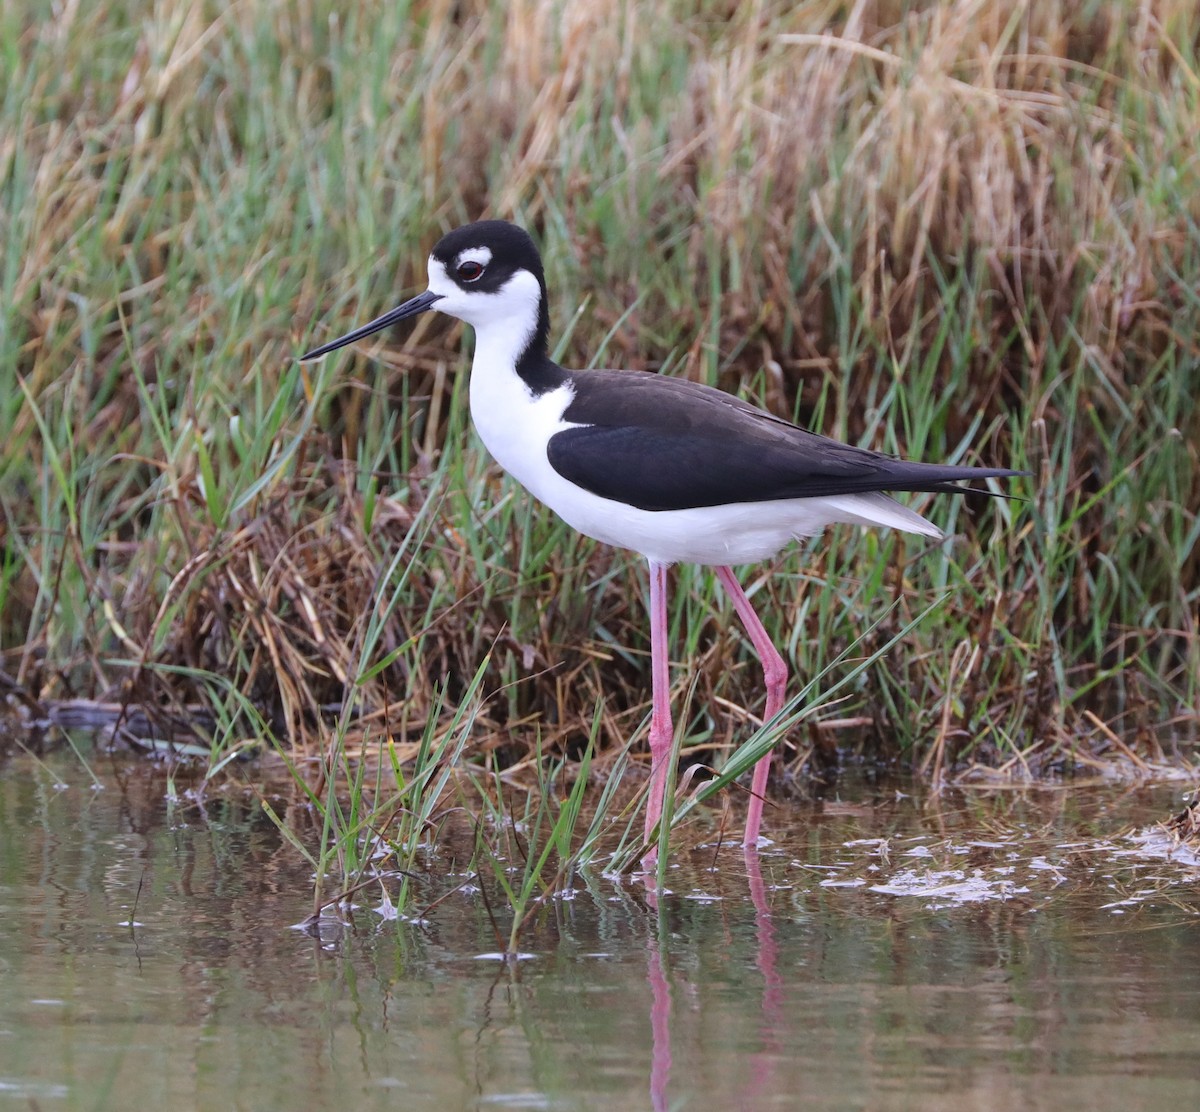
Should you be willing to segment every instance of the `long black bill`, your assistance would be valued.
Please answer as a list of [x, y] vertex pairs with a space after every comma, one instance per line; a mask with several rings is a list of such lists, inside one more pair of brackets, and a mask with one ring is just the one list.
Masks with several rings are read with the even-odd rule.
[[399, 321], [430, 309], [443, 295], [428, 290], [366, 324], [348, 333], [333, 341], [313, 349], [300, 357], [301, 363], [314, 361], [335, 350], [353, 343], [379, 331]]

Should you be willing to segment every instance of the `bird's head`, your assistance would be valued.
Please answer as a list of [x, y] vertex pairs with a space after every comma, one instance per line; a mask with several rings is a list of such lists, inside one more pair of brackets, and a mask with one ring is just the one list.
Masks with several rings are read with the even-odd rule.
[[548, 307], [541, 258], [530, 236], [522, 228], [504, 221], [492, 220], [470, 224], [445, 234], [434, 247], [428, 259], [428, 289], [374, 320], [300, 357], [306, 362], [364, 338], [406, 318], [431, 309], [453, 316], [482, 331], [493, 325], [515, 326], [544, 349], [549, 329]]

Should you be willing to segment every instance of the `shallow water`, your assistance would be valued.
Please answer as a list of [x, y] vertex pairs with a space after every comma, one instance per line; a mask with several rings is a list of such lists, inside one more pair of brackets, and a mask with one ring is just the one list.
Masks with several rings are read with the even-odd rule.
[[0, 1108], [705, 1108], [1177, 1108], [1200, 1095], [1200, 863], [1151, 827], [1183, 806], [1182, 786], [950, 793], [935, 801], [867, 785], [820, 805], [780, 808], [768, 818], [780, 841], [748, 859], [737, 847], [682, 851], [657, 908], [635, 881], [582, 876], [572, 897], [549, 906], [521, 936], [529, 961], [495, 962], [496, 935], [478, 897], [464, 890], [436, 906], [422, 927], [383, 919], [374, 909], [379, 893], [365, 893], [349, 925], [326, 924], [319, 939], [293, 928], [310, 910], [310, 873], [258, 808], [237, 796], [170, 802], [164, 771], [98, 757], [98, 787], [68, 751], [35, 760], [18, 754], [0, 765]]

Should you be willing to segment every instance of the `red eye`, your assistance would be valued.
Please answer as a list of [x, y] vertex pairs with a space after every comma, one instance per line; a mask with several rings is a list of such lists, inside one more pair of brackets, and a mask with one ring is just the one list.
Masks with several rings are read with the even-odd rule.
[[481, 277], [484, 271], [484, 267], [480, 262], [467, 260], [458, 265], [457, 270], [457, 275], [463, 282], [472, 282]]

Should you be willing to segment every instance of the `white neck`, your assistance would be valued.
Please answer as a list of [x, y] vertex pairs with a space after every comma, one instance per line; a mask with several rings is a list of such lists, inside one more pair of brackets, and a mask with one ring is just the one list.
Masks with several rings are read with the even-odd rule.
[[506, 315], [491, 317], [472, 322], [475, 334], [475, 346], [472, 367], [472, 381], [479, 375], [514, 375], [517, 362], [524, 353], [536, 330], [538, 305], [535, 300], [529, 312], [512, 312]]

